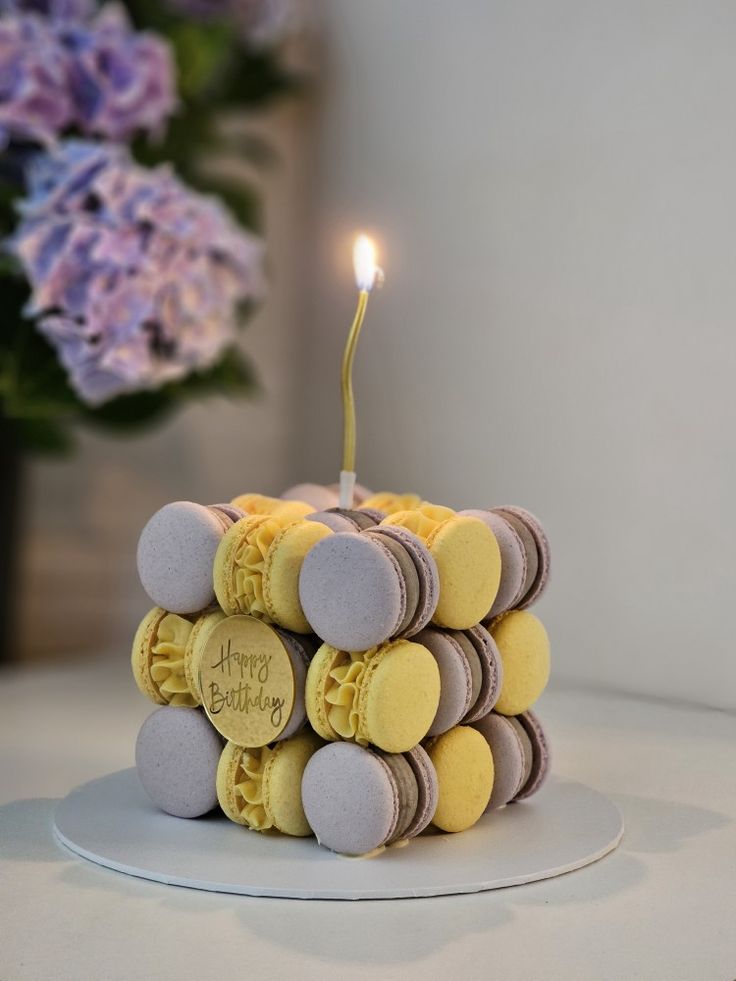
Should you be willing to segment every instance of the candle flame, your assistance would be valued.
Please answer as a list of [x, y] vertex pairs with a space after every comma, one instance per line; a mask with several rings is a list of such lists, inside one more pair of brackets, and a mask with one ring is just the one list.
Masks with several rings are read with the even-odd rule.
[[366, 234], [359, 234], [355, 241], [353, 251], [353, 260], [356, 283], [360, 291], [371, 292], [377, 280], [382, 278], [382, 273], [376, 263], [376, 248], [372, 240]]

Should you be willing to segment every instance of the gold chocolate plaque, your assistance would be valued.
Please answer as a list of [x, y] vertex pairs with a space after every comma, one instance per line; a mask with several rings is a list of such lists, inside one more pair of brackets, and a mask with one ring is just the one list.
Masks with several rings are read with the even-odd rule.
[[200, 663], [199, 676], [204, 708], [211, 722], [224, 737], [242, 747], [261, 747], [277, 739], [286, 726], [292, 713], [295, 699], [295, 679], [291, 660], [286, 648], [275, 629], [262, 621], [246, 615], [227, 616], [214, 627], [208, 637]]

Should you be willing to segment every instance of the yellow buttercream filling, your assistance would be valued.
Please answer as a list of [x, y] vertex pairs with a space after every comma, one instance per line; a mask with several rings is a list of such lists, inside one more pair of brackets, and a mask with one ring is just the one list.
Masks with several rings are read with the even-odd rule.
[[425, 542], [430, 536], [442, 523], [455, 516], [455, 512], [450, 508], [425, 502], [415, 509], [407, 510], [394, 514], [383, 520], [381, 524], [402, 526], [406, 528], [415, 534]]
[[236, 772], [235, 783], [235, 804], [240, 816], [247, 826], [255, 830], [264, 831], [273, 827], [273, 818], [268, 813], [264, 805], [263, 794], [263, 779], [265, 768], [274, 752], [267, 747], [255, 749], [244, 749]]
[[184, 665], [185, 648], [193, 625], [189, 620], [175, 614], [169, 613], [159, 622], [154, 645], [151, 649], [151, 658], [150, 674], [159, 691], [169, 705], [194, 707], [197, 703], [190, 691], [186, 679]]
[[344, 660], [329, 671], [325, 689], [324, 698], [328, 706], [327, 713], [329, 724], [342, 739], [355, 741], [362, 745], [367, 745], [368, 739], [359, 734], [358, 724], [359, 720], [359, 694], [367, 666], [380, 648], [376, 646], [364, 652], [342, 652]]
[[412, 493], [402, 494], [391, 492], [381, 492], [371, 496], [362, 502], [360, 507], [376, 509], [384, 512], [388, 515], [401, 511], [417, 509], [423, 502], [420, 496]]
[[281, 523], [275, 519], [269, 519], [257, 525], [237, 546], [233, 555], [233, 563], [234, 597], [239, 609], [257, 618], [269, 619], [263, 591], [263, 579], [267, 554], [276, 537], [282, 529]]

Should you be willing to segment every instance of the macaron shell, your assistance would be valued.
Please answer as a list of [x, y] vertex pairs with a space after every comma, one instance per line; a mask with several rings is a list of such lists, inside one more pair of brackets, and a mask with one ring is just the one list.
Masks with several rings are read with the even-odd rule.
[[482, 673], [482, 678], [480, 692], [474, 704], [463, 720], [465, 724], [475, 721], [488, 713], [496, 704], [502, 690], [504, 674], [502, 660], [496, 644], [488, 630], [480, 624], [454, 635], [460, 644], [471, 643], [479, 659]]
[[474, 728], [459, 726], [430, 741], [425, 748], [436, 770], [439, 788], [439, 799], [432, 823], [445, 832], [459, 832], [472, 827], [485, 811], [491, 795], [494, 778], [494, 765], [490, 749], [484, 737]]
[[420, 598], [420, 586], [418, 572], [413, 560], [404, 545], [390, 535], [385, 535], [380, 531], [376, 532], [369, 530], [365, 533], [376, 537], [378, 542], [391, 553], [399, 567], [403, 586], [403, 591], [405, 598], [403, 618], [394, 631], [394, 636], [404, 636], [416, 618], [416, 613]]
[[178, 501], [164, 506], [152, 516], [142, 531], [137, 548], [137, 566], [142, 586], [155, 604], [171, 612], [184, 614], [197, 612], [213, 604], [215, 600], [212, 572], [214, 558], [224, 533], [222, 516], [214, 513], [207, 507], [187, 501]]
[[280, 499], [303, 502], [320, 511], [335, 507], [339, 504], [339, 494], [328, 487], [313, 483], [304, 483], [291, 486], [280, 495]]
[[427, 538], [427, 545], [437, 565], [440, 584], [440, 595], [432, 622], [439, 626], [454, 629], [466, 629], [480, 622], [492, 606], [497, 592], [501, 574], [501, 558], [498, 545], [489, 528], [480, 519], [464, 516], [453, 516], [440, 524]]
[[370, 535], [393, 539], [405, 548], [415, 567], [419, 584], [419, 595], [415, 613], [409, 625], [403, 632], [408, 637], [415, 635], [430, 622], [435, 612], [439, 598], [440, 585], [439, 574], [435, 560], [422, 540], [408, 529], [395, 525], [383, 524], [378, 528], [368, 530]]
[[517, 717], [518, 721], [527, 733], [532, 747], [532, 764], [530, 776], [522, 788], [516, 795], [514, 800], [518, 801], [526, 799], [538, 791], [545, 781], [549, 773], [551, 764], [551, 755], [549, 744], [539, 718], [532, 711], [527, 711]]
[[263, 575], [263, 591], [265, 603], [274, 622], [290, 631], [307, 634], [311, 632], [310, 624], [305, 616], [299, 597], [299, 578], [305, 558], [317, 543], [334, 533], [320, 523], [300, 520], [283, 529], [276, 537], [266, 557]]
[[486, 620], [514, 607], [523, 597], [527, 571], [527, 557], [523, 542], [515, 528], [501, 515], [493, 511], [468, 509], [460, 514], [478, 518], [486, 523], [494, 535], [499, 546], [501, 557], [501, 576], [497, 594], [490, 612], [482, 619]]
[[226, 616], [219, 607], [202, 614], [194, 623], [185, 650], [184, 664], [185, 676], [189, 689], [198, 705], [202, 704], [203, 699], [199, 684], [199, 671], [202, 654], [210, 632]]
[[303, 729], [307, 719], [305, 704], [305, 693], [307, 672], [310, 664], [310, 658], [298, 637], [278, 628], [277, 632], [281, 638], [289, 654], [294, 672], [294, 702], [291, 715], [285, 727], [280, 735], [278, 740], [288, 740]]
[[470, 667], [462, 649], [452, 635], [436, 628], [427, 627], [413, 638], [428, 649], [437, 662], [440, 675], [441, 690], [438, 708], [427, 735], [436, 736], [456, 726], [471, 707], [472, 679]]
[[366, 854], [383, 845], [391, 836], [397, 824], [399, 813], [398, 790], [390, 767], [375, 753], [351, 743], [340, 742], [328, 745], [318, 750], [307, 763], [302, 780], [302, 799], [306, 818], [321, 845], [339, 853], [350, 855]]
[[537, 602], [546, 589], [549, 581], [551, 556], [549, 541], [542, 525], [535, 515], [523, 508], [515, 506], [502, 506], [492, 509], [508, 520], [515, 519], [525, 527], [531, 535], [536, 546], [538, 565], [532, 584], [518, 605], [518, 609], [525, 609]]
[[212, 505], [208, 505], [208, 509], [214, 512], [224, 518], [226, 523], [225, 530], [231, 525], [245, 516], [245, 512], [231, 504], [227, 503], [220, 503]]
[[415, 775], [418, 791], [418, 800], [415, 816], [405, 833], [406, 838], [415, 837], [423, 832], [431, 822], [436, 809], [439, 797], [439, 788], [436, 771], [426, 751], [422, 746], [418, 745], [404, 754]]
[[405, 586], [401, 570], [392, 553], [380, 542], [363, 534], [335, 534], [316, 545], [305, 558], [299, 581], [299, 593], [304, 614], [313, 631], [326, 642], [339, 649], [349, 651], [369, 650], [394, 634], [404, 617], [406, 608]]
[[305, 704], [308, 718], [312, 727], [322, 738], [332, 741], [341, 738], [329, 722], [328, 711], [324, 696], [330, 672], [341, 656], [341, 652], [328, 644], [323, 644], [316, 652], [308, 668], [305, 689]]
[[550, 647], [548, 635], [541, 621], [533, 614], [527, 611], [515, 610], [503, 614], [492, 623], [490, 631], [499, 651], [503, 667], [503, 681], [500, 694], [494, 709], [504, 715], [520, 715], [535, 703], [546, 687], [550, 672]]
[[151, 678], [150, 671], [150, 651], [158, 625], [168, 612], [160, 607], [155, 607], [144, 616], [135, 633], [131, 651], [131, 666], [134, 679], [140, 692], [154, 703], [161, 705], [166, 705], [167, 701]]
[[307, 516], [307, 520], [319, 522], [331, 529], [334, 533], [351, 532], [356, 532], [361, 530], [359, 525], [352, 518], [349, 512], [343, 512], [338, 509], [328, 509], [314, 512]]
[[302, 778], [306, 767], [313, 754], [324, 744], [313, 732], [306, 732], [277, 744], [264, 770], [263, 785], [263, 801], [266, 811], [271, 817], [275, 828], [285, 834], [298, 837], [306, 837], [313, 833], [305, 815], [301, 794]]
[[485, 812], [502, 807], [512, 800], [522, 787], [525, 761], [524, 746], [517, 730], [512, 723], [512, 719], [490, 712], [488, 715], [474, 723], [473, 727], [485, 738], [490, 748], [494, 763], [494, 780], [491, 796]]
[[424, 738], [436, 714], [440, 695], [440, 677], [437, 663], [431, 653], [422, 645], [406, 640], [399, 640], [387, 645], [371, 659], [367, 666], [358, 697], [359, 734], [379, 748], [392, 753], [405, 752], [412, 748]]
[[217, 805], [216, 776], [222, 745], [221, 739], [200, 710], [195, 708], [163, 707], [153, 712], [143, 724], [137, 737], [135, 753], [137, 771], [143, 788], [156, 806], [168, 813], [181, 818], [195, 818], [210, 812]]
[[407, 831], [414, 821], [418, 804], [418, 789], [417, 780], [413, 768], [403, 754], [378, 753], [391, 770], [398, 792], [399, 811], [396, 824], [387, 842], [388, 844], [407, 838]]

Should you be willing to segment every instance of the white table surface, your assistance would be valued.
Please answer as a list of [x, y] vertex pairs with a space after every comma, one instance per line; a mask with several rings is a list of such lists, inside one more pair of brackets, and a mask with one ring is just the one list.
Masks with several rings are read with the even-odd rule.
[[0, 980], [113, 981], [120, 979], [294, 979], [298, 978], [457, 979], [643, 979], [653, 981], [732, 981], [736, 976], [736, 717], [716, 711], [579, 691], [547, 691], [538, 707], [551, 735], [556, 773], [583, 781], [611, 796], [623, 811], [628, 829], [619, 850], [592, 866], [552, 880], [483, 894], [429, 899], [350, 903], [267, 900], [204, 893], [135, 879], [89, 864], [65, 851], [51, 836], [52, 811], [57, 800], [82, 781], [132, 764], [136, 730], [151, 708], [135, 691], [123, 657], [54, 670], [40, 669], [0, 674]]

